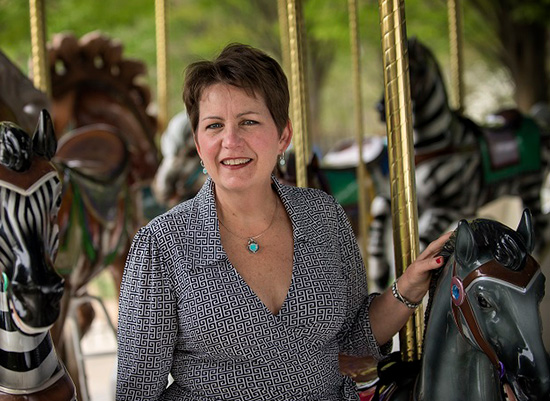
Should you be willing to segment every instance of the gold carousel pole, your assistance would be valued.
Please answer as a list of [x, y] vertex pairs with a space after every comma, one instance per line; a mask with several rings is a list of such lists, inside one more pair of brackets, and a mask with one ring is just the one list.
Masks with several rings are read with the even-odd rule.
[[[287, 0], [277, 0], [278, 8], [278, 15], [281, 45], [282, 66], [289, 80], [289, 84], [292, 85], [290, 54], [289, 22], [287, 10]], [[295, 112], [293, 106], [289, 111], [290, 117], [292, 122], [296, 121], [294, 117]], [[293, 96], [291, 92], [291, 105], [293, 100]]]
[[278, 4], [278, 15], [281, 43], [282, 63], [284, 71], [288, 73], [290, 70], [290, 59], [289, 36], [288, 22], [289, 23], [287, 12], [287, 4], [286, 0], [277, 0]]
[[460, 0], [448, 0], [449, 40], [450, 38], [450, 56], [451, 78], [451, 85], [454, 91], [451, 91], [452, 103], [455, 109], [461, 113], [463, 110], [464, 91], [463, 80], [463, 62], [462, 19], [461, 4]]
[[296, 185], [300, 187], [305, 187], [308, 185], [307, 178], [307, 155], [309, 155], [308, 144], [308, 111], [307, 92], [305, 68], [305, 61], [302, 5], [301, 0], [287, 0], [288, 33], [289, 37], [290, 60], [291, 74], [291, 95], [294, 121], [293, 123], [294, 133], [293, 140], [295, 152], [296, 164]]
[[166, 22], [167, 14], [166, 12], [167, 0], [155, 0], [155, 15], [156, 37], [156, 48], [157, 80], [157, 99], [158, 105], [157, 128], [157, 133], [163, 133], [166, 127], [168, 119], [168, 88], [167, 57], [167, 31]]
[[[404, 0], [379, 0], [380, 19], [384, 72], [386, 113], [390, 170], [391, 200], [396, 276], [400, 275], [416, 258], [419, 252], [417, 205], [415, 187], [413, 137], [407, 43]], [[422, 335], [422, 308], [418, 308], [400, 332], [400, 348], [404, 362], [420, 360]]]
[[30, 0], [29, 4], [30, 14], [31, 45], [32, 59], [32, 73], [33, 83], [36, 88], [42, 91], [51, 97], [51, 82], [48, 67], [47, 69], [48, 62], [46, 58], [45, 20], [44, 0]]
[[368, 202], [367, 189], [366, 185], [367, 175], [365, 164], [363, 162], [363, 135], [364, 127], [362, 113], [362, 93], [361, 89], [360, 60], [359, 32], [358, 25], [357, 0], [348, 0], [349, 28], [350, 34], [352, 61], [352, 71], [354, 95], [354, 112], [355, 118], [356, 140], [358, 147], [358, 153], [359, 161], [356, 169], [358, 188], [359, 228], [359, 244], [363, 255], [366, 256], [368, 240], [367, 228], [369, 223]]

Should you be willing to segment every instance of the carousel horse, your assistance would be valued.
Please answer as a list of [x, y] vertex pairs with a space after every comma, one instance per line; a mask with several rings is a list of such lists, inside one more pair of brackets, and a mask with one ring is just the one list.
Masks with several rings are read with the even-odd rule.
[[95, 311], [91, 303], [81, 301], [87, 298], [87, 284], [107, 268], [112, 273], [116, 296], [118, 294], [126, 257], [134, 232], [151, 218], [148, 207], [151, 203], [150, 185], [158, 165], [158, 153], [154, 138], [156, 133], [156, 117], [150, 114], [151, 93], [148, 87], [143, 83], [146, 70], [143, 62], [124, 57], [122, 44], [98, 32], [91, 32], [78, 39], [70, 33], [55, 34], [48, 46], [51, 87], [52, 117], [58, 141], [58, 149], [53, 161], [62, 176], [63, 196], [59, 213], [59, 250], [55, 267], [65, 280], [65, 290], [60, 317], [51, 333], [72, 377], [81, 377], [81, 382], [76, 384], [80, 399], [85, 399], [81, 359], [71, 354], [78, 351], [79, 344], [70, 344], [72, 338], [64, 329], [67, 318], [73, 318], [77, 323], [79, 335], [84, 336], [94, 319]]
[[[546, 231], [549, 227], [548, 216], [543, 213], [541, 206], [541, 197], [550, 158], [548, 139], [533, 119], [514, 110], [503, 110], [494, 114], [492, 126], [480, 126], [450, 108], [443, 77], [436, 59], [430, 50], [413, 37], [408, 44], [408, 49], [414, 136], [416, 191], [418, 207], [418, 227], [421, 249], [442, 233], [454, 227], [461, 217], [474, 217], [481, 207], [506, 195], [518, 196], [533, 215], [536, 233], [541, 240], [536, 253], [545, 248]], [[391, 228], [389, 197], [382, 195], [373, 202], [372, 214], [375, 222], [370, 228], [370, 239], [369, 274], [381, 276], [390, 269], [387, 257], [391, 252], [391, 236], [386, 234]], [[379, 104], [381, 115], [385, 119], [383, 99]]]
[[56, 218], [61, 202], [61, 181], [51, 159], [56, 150], [56, 142], [48, 112], [43, 111], [32, 139], [23, 129], [11, 122], [0, 122], [0, 337], [0, 401], [44, 401], [48, 400], [65, 401], [76, 400], [75, 387], [63, 364], [58, 358], [49, 331], [59, 316], [61, 299], [64, 289], [64, 280], [55, 270], [54, 263], [58, 247], [58, 227]]
[[516, 231], [494, 220], [476, 219], [469, 223], [462, 219], [453, 235], [444, 247], [442, 253], [446, 264], [433, 275], [428, 307], [426, 311], [422, 359], [419, 363], [402, 363], [395, 357], [379, 364], [381, 395], [379, 400], [456, 401], [501, 401], [507, 400], [528, 401], [550, 401], [550, 358], [542, 342], [539, 304], [544, 296], [545, 278], [538, 263], [531, 254], [535, 246], [533, 222], [529, 211], [525, 209]]
[[[356, 139], [348, 138], [339, 141], [325, 153], [320, 160], [317, 175], [323, 178], [325, 185], [322, 189], [334, 196], [337, 201], [342, 205], [351, 223], [356, 236], [360, 234], [359, 223], [359, 189], [357, 177], [357, 166], [359, 162], [359, 149]], [[363, 139], [362, 148], [362, 160], [365, 166], [366, 175], [364, 184], [367, 190], [367, 205], [370, 205], [374, 197], [382, 193], [389, 195], [388, 159], [386, 139], [380, 136], [370, 136]]]
[[160, 204], [170, 207], [180, 202], [192, 198], [199, 190], [206, 179], [195, 145], [191, 126], [187, 113], [183, 111], [175, 115], [170, 121], [161, 138], [160, 146], [162, 155], [162, 160], [156, 173], [152, 185], [153, 194]]
[[56, 333], [59, 337], [70, 299], [85, 292], [87, 284], [105, 268], [109, 268], [114, 278], [117, 295], [125, 261], [133, 233], [151, 217], [145, 216], [144, 208], [147, 201], [144, 190], [153, 178], [158, 165], [157, 149], [154, 140], [157, 119], [148, 112], [151, 97], [149, 88], [140, 83], [146, 70], [143, 62], [124, 58], [122, 44], [98, 32], [92, 32], [78, 39], [71, 34], [64, 33], [54, 35], [48, 47], [52, 88], [52, 115], [58, 142], [58, 150], [53, 160], [63, 176], [63, 200], [59, 214], [60, 244], [56, 267], [66, 280], [66, 298]]

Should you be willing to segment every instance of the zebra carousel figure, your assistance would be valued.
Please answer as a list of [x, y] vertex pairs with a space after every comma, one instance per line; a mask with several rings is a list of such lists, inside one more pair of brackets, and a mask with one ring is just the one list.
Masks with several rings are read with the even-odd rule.
[[[522, 206], [531, 210], [536, 234], [539, 239], [535, 253], [538, 257], [547, 246], [549, 215], [543, 213], [541, 199], [550, 159], [549, 134], [534, 119], [513, 109], [502, 110], [494, 114], [491, 125], [480, 126], [451, 108], [443, 77], [436, 59], [431, 50], [415, 38], [410, 38], [408, 44], [409, 65], [414, 135], [416, 189], [418, 209], [418, 228], [421, 249], [444, 232], [454, 228], [461, 218], [473, 218], [484, 205], [508, 195], [521, 197]], [[371, 212], [374, 222], [370, 225], [369, 264], [369, 276], [378, 279], [379, 290], [387, 286], [392, 268], [391, 212], [388, 191], [382, 191], [372, 202]], [[384, 99], [377, 103], [381, 117], [385, 120]]]
[[57, 252], [59, 238], [57, 220], [57, 214], [61, 203], [62, 187], [57, 171], [50, 161], [55, 154], [57, 145], [50, 116], [47, 111], [42, 110], [35, 133], [32, 138], [20, 127], [10, 122], [0, 122], [0, 359], [0, 401], [39, 401], [46, 400], [67, 401], [76, 400], [74, 383], [57, 356], [49, 330], [57, 320], [60, 312], [60, 302], [64, 288], [64, 279], [55, 271], [53, 263]]

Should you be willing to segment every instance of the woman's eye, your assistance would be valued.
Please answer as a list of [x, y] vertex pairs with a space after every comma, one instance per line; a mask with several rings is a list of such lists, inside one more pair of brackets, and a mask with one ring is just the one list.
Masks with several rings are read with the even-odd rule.
[[258, 122], [253, 120], [246, 120], [241, 124], [246, 125], [254, 125], [258, 124]]
[[210, 124], [206, 126], [206, 129], [217, 129], [222, 127], [222, 124], [220, 123], [212, 123], [214, 124]]

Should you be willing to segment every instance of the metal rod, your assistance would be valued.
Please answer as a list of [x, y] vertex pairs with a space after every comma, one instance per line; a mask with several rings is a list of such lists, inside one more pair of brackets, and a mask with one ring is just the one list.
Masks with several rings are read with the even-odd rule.
[[[380, 21], [383, 56], [388, 147], [390, 168], [391, 202], [395, 260], [396, 278], [417, 258], [419, 250], [417, 206], [415, 188], [414, 159], [413, 137], [407, 43], [404, 0], [379, 0]], [[403, 360], [408, 361], [420, 360], [421, 349], [422, 311], [419, 307], [400, 332], [400, 347]]]
[[461, 0], [448, 0], [449, 39], [450, 43], [450, 57], [451, 79], [451, 85], [453, 89], [451, 92], [452, 99], [452, 103], [455, 109], [461, 112], [463, 111], [464, 97], [463, 68], [463, 46], [462, 23]]
[[29, 4], [30, 18], [31, 43], [32, 61], [32, 77], [34, 86], [51, 97], [51, 83], [46, 54], [45, 23], [45, 13], [44, 0], [30, 0]]
[[156, 53], [157, 75], [157, 99], [158, 105], [157, 128], [157, 133], [163, 133], [166, 127], [168, 119], [168, 83], [167, 60], [167, 22], [166, 24], [167, 15], [166, 8], [167, 4], [167, 0], [155, 0], [155, 15], [156, 37]]
[[356, 135], [356, 140], [358, 148], [358, 164], [356, 170], [357, 177], [358, 195], [359, 229], [359, 243], [365, 262], [367, 259], [368, 242], [369, 206], [370, 200], [367, 193], [367, 177], [367, 172], [366, 167], [363, 161], [363, 131], [364, 133], [361, 81], [361, 73], [359, 34], [357, 6], [357, 0], [348, 0], [349, 27], [352, 62], [352, 74], [354, 101], [354, 111]]
[[302, 5], [301, 0], [287, 0], [287, 9], [289, 40], [291, 75], [291, 93], [294, 123], [293, 121], [294, 134], [293, 139], [295, 152], [296, 168], [296, 185], [300, 187], [308, 186], [307, 177], [308, 133], [307, 125], [308, 111], [305, 70], [304, 65], [304, 55]]

